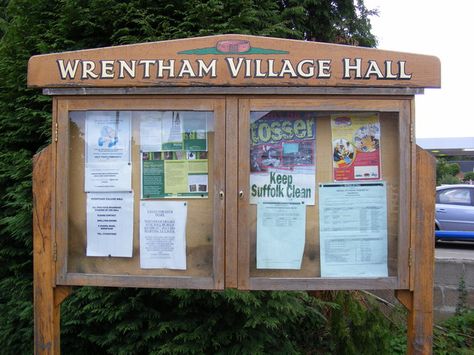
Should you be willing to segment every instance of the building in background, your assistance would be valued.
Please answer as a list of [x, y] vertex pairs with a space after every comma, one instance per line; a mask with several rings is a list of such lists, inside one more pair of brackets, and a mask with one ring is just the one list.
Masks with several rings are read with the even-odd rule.
[[417, 138], [417, 144], [424, 149], [428, 151], [437, 158], [445, 158], [451, 163], [456, 163], [459, 165], [461, 172], [465, 173], [474, 171], [474, 137], [451, 137], [445, 138]]

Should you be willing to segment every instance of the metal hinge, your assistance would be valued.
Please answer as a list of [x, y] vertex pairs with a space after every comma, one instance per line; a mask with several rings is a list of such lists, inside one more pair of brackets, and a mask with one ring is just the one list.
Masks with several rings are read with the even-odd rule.
[[410, 142], [413, 143], [416, 141], [415, 134], [415, 128], [414, 123], [410, 123]]
[[56, 262], [57, 260], [57, 243], [54, 241], [52, 244], [52, 253], [53, 261]]
[[412, 268], [414, 256], [413, 253], [413, 248], [409, 248], [408, 263], [410, 268], [411, 266]]
[[54, 142], [57, 142], [58, 140], [58, 124], [59, 123], [55, 122], [54, 127]]

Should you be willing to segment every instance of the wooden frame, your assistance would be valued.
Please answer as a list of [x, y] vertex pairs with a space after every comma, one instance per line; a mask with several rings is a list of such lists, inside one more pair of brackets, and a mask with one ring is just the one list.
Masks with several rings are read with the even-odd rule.
[[[57, 264], [57, 285], [99, 285], [112, 286], [210, 288], [237, 287], [241, 289], [305, 289], [309, 290], [336, 289], [400, 289], [409, 288], [408, 260], [410, 255], [409, 238], [409, 212], [411, 177], [409, 173], [414, 165], [411, 108], [413, 98], [409, 96], [332, 96], [272, 96], [255, 98], [235, 96], [193, 96], [191, 100], [185, 96], [168, 98], [158, 96], [90, 97], [67, 96], [55, 99], [55, 115], [54, 128], [59, 138], [55, 145], [57, 193], [56, 237]], [[399, 195], [397, 265], [397, 274], [386, 278], [368, 279], [325, 279], [317, 277], [307, 278], [251, 277], [249, 271], [249, 245], [246, 237], [248, 221], [247, 210], [248, 198], [245, 193], [249, 190], [248, 176], [242, 173], [249, 170], [247, 146], [241, 142], [248, 142], [249, 124], [246, 118], [251, 110], [289, 110], [340, 111], [354, 112], [363, 111], [394, 112], [398, 115], [399, 154]], [[214, 234], [219, 236], [214, 248], [214, 279], [195, 277], [151, 276], [147, 275], [133, 276], [69, 272], [67, 267], [68, 253], [67, 238], [59, 237], [67, 234], [68, 188], [65, 173], [68, 169], [68, 154], [57, 154], [69, 150], [69, 112], [79, 110], [132, 109], [136, 110], [155, 109], [181, 109], [216, 110], [223, 120], [216, 119], [216, 137], [220, 137], [220, 145], [226, 152], [216, 157], [214, 173], [220, 181], [219, 191], [225, 191], [225, 199], [221, 200], [214, 196], [215, 221]], [[240, 191], [244, 192], [244, 199], [237, 198]], [[225, 166], [225, 170], [216, 168]]]
[[[222, 289], [224, 285], [224, 209], [225, 201], [219, 197], [219, 191], [225, 191], [224, 172], [221, 167], [225, 165], [225, 157], [223, 153], [225, 149], [225, 102], [222, 97], [216, 97], [211, 100], [196, 97], [192, 99], [181, 97], [163, 100], [159, 96], [134, 98], [130, 97], [113, 98], [103, 97], [86, 98], [76, 97], [63, 97], [59, 99], [55, 99], [57, 110], [54, 115], [55, 119], [53, 125], [57, 133], [54, 145], [54, 155], [53, 159], [56, 163], [55, 189], [56, 193], [55, 201], [57, 206], [55, 220], [55, 248], [57, 252], [56, 273], [56, 284], [61, 285], [123, 286], [136, 287], [188, 288], [209, 289]], [[215, 112], [215, 148], [213, 171], [215, 195], [208, 197], [214, 200], [214, 225], [213, 232], [214, 238], [212, 276], [208, 277], [182, 276], [177, 276], [178, 272], [170, 272], [169, 276], [161, 274], [157, 276], [124, 273], [123, 275], [109, 275], [102, 273], [92, 273], [70, 272], [68, 265], [68, 229], [67, 225], [69, 208], [68, 189], [68, 178], [70, 139], [69, 134], [69, 112], [73, 111], [96, 110], [202, 110]]]
[[[410, 107], [413, 97], [399, 97], [395, 98], [377, 97], [332, 97], [310, 96], [296, 98], [285, 96], [270, 96], [272, 97], [241, 98], [239, 102], [239, 125], [241, 129], [239, 133], [239, 190], [244, 192], [244, 197], [240, 199], [238, 208], [239, 214], [238, 224], [239, 228], [239, 254], [238, 283], [240, 289], [301, 290], [357, 289], [401, 289], [409, 287], [409, 278], [408, 257], [410, 253], [410, 216], [409, 211], [412, 191], [410, 189], [412, 176], [408, 172], [416, 166], [413, 157], [414, 148], [411, 125]], [[249, 203], [248, 193], [249, 189], [249, 146], [243, 142], [249, 142], [249, 111], [259, 111], [282, 110], [330, 111], [358, 112], [363, 111], [393, 112], [398, 115], [399, 156], [398, 195], [399, 196], [397, 254], [397, 275], [383, 278], [333, 278], [282, 276], [252, 277], [250, 273], [249, 216], [248, 217]]]

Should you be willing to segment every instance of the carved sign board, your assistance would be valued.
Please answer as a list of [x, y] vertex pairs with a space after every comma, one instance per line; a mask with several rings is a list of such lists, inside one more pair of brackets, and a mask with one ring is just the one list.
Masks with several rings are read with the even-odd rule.
[[436, 57], [364, 48], [303, 41], [239, 35], [220, 35], [215, 36], [130, 45], [35, 56], [30, 59], [28, 69], [28, 86], [33, 87], [139, 87], [162, 86], [299, 86], [322, 87], [440, 87], [440, 62]]

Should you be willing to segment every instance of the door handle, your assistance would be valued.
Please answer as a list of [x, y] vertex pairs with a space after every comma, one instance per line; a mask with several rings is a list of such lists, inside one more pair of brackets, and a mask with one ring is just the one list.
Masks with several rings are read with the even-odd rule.
[[241, 189], [239, 192], [239, 199], [242, 200], [244, 196], [244, 193]]

